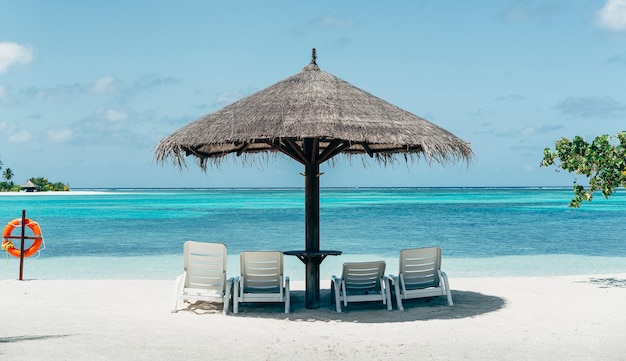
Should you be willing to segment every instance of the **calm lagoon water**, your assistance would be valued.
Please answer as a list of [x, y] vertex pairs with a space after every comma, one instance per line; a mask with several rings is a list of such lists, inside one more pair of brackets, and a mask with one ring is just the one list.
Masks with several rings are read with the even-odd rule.
[[[452, 277], [626, 273], [626, 196], [620, 191], [607, 200], [600, 195], [579, 209], [567, 208], [572, 195], [572, 188], [322, 188], [321, 193], [320, 243], [323, 249], [343, 250], [342, 256], [328, 258], [322, 265], [322, 279], [340, 271], [343, 261], [386, 259], [389, 273], [396, 272], [399, 249], [439, 245], [444, 253], [443, 269]], [[8, 223], [26, 209], [26, 216], [40, 223], [45, 240], [45, 248], [37, 258], [26, 258], [23, 276], [28, 279], [174, 279], [182, 270], [182, 244], [187, 239], [226, 243], [229, 253], [229, 275], [238, 275], [239, 252], [246, 250], [291, 250], [304, 248], [304, 191], [300, 189], [110, 189], [53, 194], [0, 195], [0, 222]], [[3, 255], [0, 261], [0, 279], [18, 278], [19, 261]], [[295, 281], [304, 279], [304, 267], [296, 258], [286, 256], [286, 272]]]

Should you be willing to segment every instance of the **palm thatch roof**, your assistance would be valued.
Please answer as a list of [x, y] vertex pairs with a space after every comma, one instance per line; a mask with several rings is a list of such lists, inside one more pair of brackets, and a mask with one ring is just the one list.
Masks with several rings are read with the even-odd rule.
[[[208, 162], [218, 163], [225, 155], [264, 152], [283, 152], [303, 164], [315, 163], [319, 164], [340, 153], [349, 154], [366, 154], [384, 162], [392, 160], [395, 154], [402, 153], [408, 156], [422, 156], [428, 160], [442, 163], [471, 159], [473, 153], [468, 143], [442, 128], [420, 117], [387, 102], [333, 75], [321, 70], [316, 63], [315, 48], [312, 61], [300, 72], [187, 125], [161, 140], [156, 149], [156, 156], [158, 163], [170, 158], [176, 166], [185, 166], [185, 156], [192, 155], [196, 156], [200, 166], [205, 170]], [[303, 151], [304, 139], [314, 139], [315, 154], [310, 155]]]
[[29, 180], [26, 181], [26, 182], [19, 186], [22, 188], [36, 188], [36, 185], [34, 184]]

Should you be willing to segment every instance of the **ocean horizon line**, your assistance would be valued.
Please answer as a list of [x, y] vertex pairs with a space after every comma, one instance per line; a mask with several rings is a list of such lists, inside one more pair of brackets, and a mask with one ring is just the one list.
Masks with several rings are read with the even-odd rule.
[[[39, 191], [29, 192], [25, 191], [13, 192], [0, 192], [0, 197], [7, 196], [61, 196], [98, 195], [131, 193], [185, 192], [237, 192], [260, 191], [292, 191], [305, 192], [305, 187], [282, 187], [278, 186], [274, 187], [263, 186], [261, 187], [82, 187], [70, 189], [69, 191]], [[368, 186], [364, 187], [356, 186], [351, 187], [331, 186], [329, 187], [320, 187], [320, 192], [337, 191], [391, 191], [395, 190], [404, 191], [416, 190], [433, 191], [469, 191], [474, 190], [478, 191], [491, 190], [501, 191], [504, 190], [516, 190], [521, 191], [528, 190], [547, 191], [551, 190], [558, 191], [571, 191], [573, 186]]]
[[[442, 189], [449, 190], [458, 189], [462, 190], [469, 189], [546, 189], [570, 189], [574, 186], [560, 186], [548, 185], [546, 186], [326, 186], [328, 187], [320, 186], [320, 190], [332, 190], [336, 189], [340, 190], [361, 189], [365, 190], [372, 189], [383, 189], [387, 190], [400, 189]], [[292, 187], [294, 186], [260, 186], [258, 187], [79, 187], [71, 189], [69, 192], [76, 191], [96, 191], [119, 190], [305, 190], [304, 186]], [[56, 193], [64, 193], [62, 190]]]

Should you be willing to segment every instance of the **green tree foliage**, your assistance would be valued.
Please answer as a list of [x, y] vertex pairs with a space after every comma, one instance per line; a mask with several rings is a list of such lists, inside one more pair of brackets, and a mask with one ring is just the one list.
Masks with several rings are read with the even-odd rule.
[[29, 180], [37, 187], [37, 191], [68, 191], [70, 190], [69, 186], [63, 183], [59, 182], [53, 183], [49, 182], [47, 178], [41, 177], [34, 177]]
[[0, 182], [0, 192], [17, 191], [19, 191], [19, 186], [17, 186], [11, 181], [4, 181]]
[[597, 136], [590, 144], [578, 135], [571, 141], [566, 138], [557, 141], [553, 152], [549, 147], [545, 149], [541, 166], [554, 166], [572, 173], [584, 175], [590, 179], [588, 188], [577, 184], [574, 185], [574, 197], [569, 204], [570, 207], [578, 208], [583, 200], [592, 201], [594, 192], [601, 191], [606, 199], [619, 187], [626, 187], [626, 131], [622, 131], [614, 137], [620, 144], [610, 143], [613, 139], [608, 135]]
[[10, 181], [13, 179], [14, 175], [12, 170], [10, 169], [12, 168], [6, 168], [3, 173], [3, 177], [6, 181]]
[[[0, 183], [0, 191], [3, 192], [18, 190], [19, 190], [19, 187], [16, 188], [15, 184], [12, 182], [13, 174], [12, 170], [10, 168], [6, 168], [2, 174], [5, 181], [1, 182]], [[2, 168], [3, 164], [1, 160], [0, 161], [0, 171]]]
[[0, 192], [19, 191], [19, 186], [16, 186], [13, 182], [9, 182], [3, 181], [4, 182], [0, 182]]

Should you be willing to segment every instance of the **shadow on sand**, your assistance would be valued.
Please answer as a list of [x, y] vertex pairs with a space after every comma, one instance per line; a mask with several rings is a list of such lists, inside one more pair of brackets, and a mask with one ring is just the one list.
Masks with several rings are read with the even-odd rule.
[[4, 337], [0, 337], [0, 344], [5, 343], [12, 343], [26, 341], [33, 341], [49, 339], [68, 337], [73, 336], [71, 335], [28, 335], [26, 336], [16, 336]]
[[[473, 317], [500, 310], [505, 306], [505, 300], [499, 297], [468, 291], [452, 291], [454, 306], [448, 307], [446, 297], [426, 298], [403, 301], [405, 311], [397, 311], [395, 297], [393, 301], [394, 311], [387, 311], [385, 306], [379, 302], [372, 302], [350, 303], [347, 308], [343, 307], [343, 313], [336, 313], [334, 304], [330, 303], [330, 289], [321, 289], [321, 304], [319, 309], [305, 309], [304, 304], [305, 291], [291, 291], [291, 313], [283, 314], [284, 308], [283, 304], [267, 303], [256, 303], [240, 304], [238, 315], [229, 313], [228, 317], [245, 317], [281, 319], [295, 321], [328, 321], [362, 323], [380, 323], [456, 319]], [[220, 314], [222, 310], [221, 304], [199, 302], [188, 306], [185, 310], [200, 314]]]

